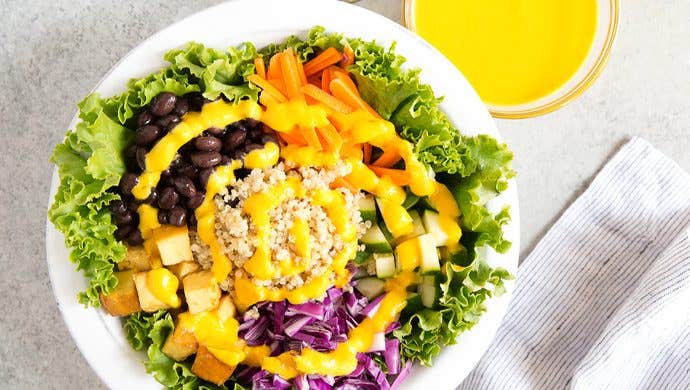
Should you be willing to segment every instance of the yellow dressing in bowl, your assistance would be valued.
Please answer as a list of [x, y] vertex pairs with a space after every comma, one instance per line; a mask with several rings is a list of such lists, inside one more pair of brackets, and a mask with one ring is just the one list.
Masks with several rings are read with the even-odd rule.
[[465, 75], [485, 103], [506, 106], [525, 104], [549, 95], [565, 84], [578, 70], [586, 58], [594, 40], [597, 23], [597, 0], [416, 0], [414, 4], [414, 25], [416, 32], [445, 54]]

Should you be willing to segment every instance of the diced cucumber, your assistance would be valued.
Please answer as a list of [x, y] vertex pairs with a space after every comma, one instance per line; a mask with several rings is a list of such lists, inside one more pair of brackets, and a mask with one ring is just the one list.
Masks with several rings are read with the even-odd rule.
[[375, 262], [376, 268], [376, 275], [380, 278], [387, 278], [392, 277], [395, 273], [396, 267], [394, 255], [390, 253], [383, 254], [379, 253], [376, 253], [372, 255]]
[[437, 275], [427, 275], [423, 276], [422, 281], [418, 287], [418, 292], [421, 299], [422, 305], [428, 308], [432, 308], [440, 296], [440, 287], [437, 280]]
[[420, 197], [412, 193], [408, 190], [407, 193], [406, 197], [402, 205], [405, 209], [409, 210], [411, 208], [415, 206], [420, 199]]
[[372, 225], [363, 236], [360, 241], [365, 245], [368, 251], [375, 253], [392, 253], [392, 248], [378, 224], [374, 223]]
[[365, 277], [369, 277], [371, 275], [369, 275], [365, 266], [360, 266], [362, 267], [357, 267], [357, 268], [356, 272], [352, 275], [352, 279], [355, 280], [361, 279]]
[[379, 278], [373, 277], [366, 277], [356, 281], [355, 288], [370, 300], [380, 295], [384, 292], [385, 282]]
[[412, 313], [415, 313], [421, 310], [423, 306], [421, 297], [419, 293], [413, 293], [408, 293], [407, 302], [405, 307], [405, 311]]
[[365, 263], [369, 260], [371, 256], [371, 252], [367, 250], [363, 250], [365, 251], [358, 251], [354, 259], [353, 260], [355, 264], [360, 265]]
[[429, 199], [429, 197], [425, 196], [421, 197], [417, 203], [417, 208], [421, 209], [422, 210], [431, 210], [437, 212], [436, 208], [432, 205]]
[[368, 194], [359, 200], [359, 209], [361, 216], [364, 221], [371, 221], [373, 224], [376, 220], [376, 206], [374, 197]]
[[426, 233], [423, 223], [422, 219], [418, 211], [414, 210], [409, 210], [408, 213], [412, 219], [414, 228], [412, 233], [406, 235], [395, 240], [396, 245], [397, 244], [408, 239], [416, 237]]
[[432, 235], [427, 233], [427, 234], [422, 235], [415, 238], [418, 242], [421, 257], [420, 266], [421, 270], [425, 273], [436, 271], [440, 270], [440, 263], [437, 248], [436, 250], [435, 240]]
[[434, 237], [436, 246], [445, 246], [448, 239], [448, 236], [443, 229], [439, 220], [439, 214], [433, 211], [429, 210], [425, 210], [423, 213], [423, 224], [425, 228], [427, 233], [431, 234]]

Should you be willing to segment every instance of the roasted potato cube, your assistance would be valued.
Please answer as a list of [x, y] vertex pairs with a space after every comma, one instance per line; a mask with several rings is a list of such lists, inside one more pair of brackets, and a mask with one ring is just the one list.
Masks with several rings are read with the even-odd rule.
[[139, 303], [142, 309], [147, 312], [154, 312], [160, 309], [169, 307], [168, 305], [158, 299], [148, 287], [147, 282], [147, 271], [134, 274], [134, 282], [136, 286], [136, 290], [138, 294], [139, 299]]
[[133, 271], [123, 271], [113, 273], [118, 281], [117, 286], [108, 294], [101, 294], [100, 299], [102, 306], [107, 313], [113, 316], [126, 316], [141, 311], [142, 309], [139, 302], [138, 296], [133, 277]]
[[191, 261], [193, 258], [187, 226], [176, 227], [172, 226], [164, 226], [154, 231], [154, 238], [162, 263], [166, 266], [176, 264], [185, 261]]
[[230, 318], [234, 318], [236, 313], [236, 308], [230, 296], [225, 294], [220, 300], [218, 306], [216, 310], [219, 318], [222, 322]]
[[171, 358], [177, 361], [181, 361], [185, 359], [196, 352], [198, 348], [198, 344], [193, 332], [190, 331], [180, 326], [180, 322], [178, 319], [175, 323], [175, 327], [173, 332], [168, 337], [162, 348], [162, 352]]
[[235, 368], [227, 365], [219, 360], [209, 352], [207, 348], [203, 346], [199, 346], [196, 356], [191, 369], [194, 374], [203, 379], [220, 386], [230, 378]]
[[132, 270], [136, 272], [151, 270], [150, 257], [143, 246], [134, 246], [132, 247], [127, 247], [127, 251], [125, 256], [118, 264], [118, 268], [121, 270]]
[[200, 271], [187, 275], [183, 280], [184, 293], [190, 313], [195, 314], [201, 312], [215, 309], [218, 305], [221, 293], [218, 284], [217, 284], [211, 271]]
[[166, 267], [179, 279], [182, 280], [187, 275], [200, 270], [201, 268], [200, 264], [195, 261], [186, 261]]

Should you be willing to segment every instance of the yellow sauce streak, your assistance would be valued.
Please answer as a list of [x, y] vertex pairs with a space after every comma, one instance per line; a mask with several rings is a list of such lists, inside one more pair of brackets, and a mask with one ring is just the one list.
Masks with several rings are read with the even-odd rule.
[[329, 124], [328, 117], [328, 112], [323, 106], [317, 105], [307, 105], [305, 101], [296, 100], [292, 100], [284, 103], [272, 104], [268, 106], [262, 116], [261, 121], [276, 131], [287, 133], [300, 128], [313, 128], [325, 126]]
[[242, 166], [239, 161], [234, 160], [230, 165], [218, 166], [209, 178], [206, 188], [206, 193], [204, 201], [195, 211], [197, 222], [197, 232], [201, 240], [209, 246], [211, 255], [213, 260], [212, 271], [217, 282], [224, 281], [232, 268], [231, 262], [224, 253], [216, 237], [215, 230], [215, 213], [216, 209], [214, 198], [222, 189], [230, 185], [235, 181], [234, 170]]
[[295, 250], [298, 255], [305, 258], [309, 258], [311, 254], [310, 231], [308, 222], [300, 218], [294, 220], [292, 225], [289, 230], [289, 233], [294, 239]]
[[278, 145], [272, 142], [269, 142], [264, 145], [264, 148], [251, 151], [245, 156], [244, 163], [244, 167], [250, 169], [265, 169], [273, 166], [277, 163], [280, 156], [280, 149]]
[[261, 119], [262, 109], [256, 102], [245, 100], [235, 104], [227, 103], [221, 100], [203, 105], [202, 112], [189, 112], [183, 116], [182, 121], [166, 135], [160, 139], [146, 156], [145, 170], [139, 177], [139, 181], [132, 191], [133, 195], [138, 199], [144, 199], [149, 196], [151, 189], [157, 185], [162, 171], [168, 168], [176, 156], [178, 150], [189, 141], [197, 136], [210, 127], [223, 127], [231, 123], [247, 118]]
[[170, 307], [175, 308], [180, 307], [181, 301], [177, 294], [177, 291], [179, 284], [177, 277], [170, 271], [165, 268], [159, 268], [148, 271], [146, 274], [146, 284], [148, 288], [155, 297]]

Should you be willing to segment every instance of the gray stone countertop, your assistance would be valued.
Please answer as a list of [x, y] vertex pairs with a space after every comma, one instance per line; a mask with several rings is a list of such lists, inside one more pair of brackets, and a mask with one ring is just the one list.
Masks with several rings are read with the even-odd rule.
[[[116, 62], [140, 41], [169, 24], [219, 1], [179, 1], [0, 0], [4, 23], [0, 24], [0, 182], [0, 256], [2, 267], [0, 290], [2, 313], [0, 323], [0, 388], [91, 389], [104, 387], [77, 350], [61, 318], [53, 297], [45, 261], [44, 237], [46, 204], [52, 167], [48, 162], [52, 147], [60, 141], [75, 110], [75, 105]], [[687, 0], [624, 1], [619, 36], [607, 69], [591, 89], [570, 105], [554, 113], [535, 119], [497, 122], [502, 134], [515, 152], [520, 196], [523, 258], [569, 203], [581, 193], [598, 170], [618, 147], [632, 136], [642, 136], [690, 171], [690, 7]], [[401, 13], [400, 0], [365, 0], [358, 3], [399, 21]]]

